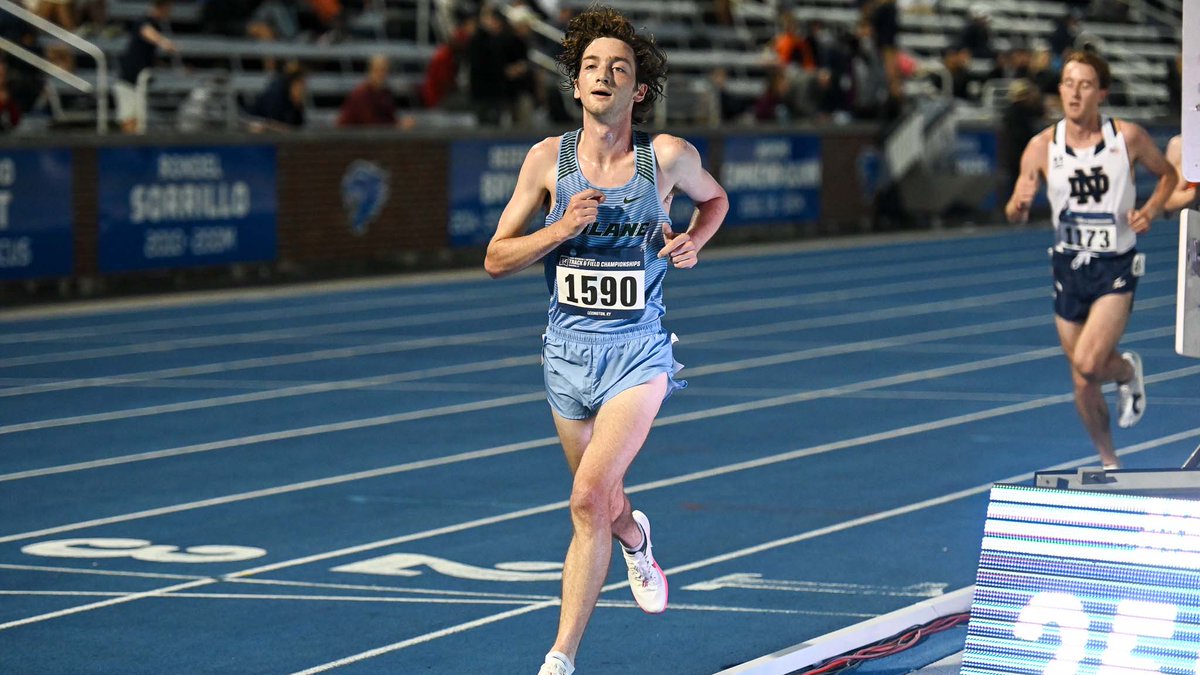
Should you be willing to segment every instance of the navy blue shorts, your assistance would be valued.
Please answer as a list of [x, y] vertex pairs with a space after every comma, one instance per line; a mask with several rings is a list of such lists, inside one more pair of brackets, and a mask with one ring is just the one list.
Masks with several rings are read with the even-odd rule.
[[1108, 257], [1094, 256], [1085, 262], [1086, 254], [1054, 251], [1052, 257], [1054, 284], [1054, 310], [1056, 315], [1068, 321], [1079, 323], [1086, 319], [1094, 302], [1103, 295], [1135, 292], [1139, 277], [1143, 274], [1144, 258], [1133, 249], [1123, 254]]
[[661, 373], [668, 374], [668, 384], [664, 400], [677, 390], [687, 386], [687, 382], [674, 377], [682, 367], [673, 359], [673, 337], [656, 324], [620, 334], [585, 334], [549, 327], [543, 338], [543, 367], [548, 400], [557, 413], [567, 419], [579, 420], [595, 416], [602, 405], [623, 391], [649, 381]]

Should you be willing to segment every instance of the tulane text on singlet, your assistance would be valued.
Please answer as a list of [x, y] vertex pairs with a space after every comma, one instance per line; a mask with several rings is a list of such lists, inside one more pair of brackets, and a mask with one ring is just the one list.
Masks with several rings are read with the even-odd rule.
[[572, 196], [587, 189], [595, 189], [604, 194], [605, 200], [598, 208], [597, 220], [575, 237], [548, 254], [545, 259], [546, 280], [550, 291], [549, 325], [574, 331], [616, 333], [657, 322], [663, 314], [662, 282], [668, 266], [666, 258], [658, 258], [657, 253], [665, 244], [661, 224], [670, 221], [658, 196], [656, 161], [648, 133], [634, 131], [633, 136], [636, 169], [630, 181], [618, 188], [598, 188], [587, 181], [579, 167], [576, 150], [580, 129], [562, 135], [558, 158], [554, 206], [544, 222], [547, 226], [561, 219]]
[[1066, 144], [1066, 120], [1059, 121], [1053, 130], [1053, 139], [1048, 149], [1047, 178], [1048, 197], [1052, 208], [1052, 220], [1055, 230], [1055, 250], [1062, 252], [1083, 251], [1103, 255], [1117, 255], [1132, 249], [1136, 243], [1136, 235], [1129, 225], [1127, 215], [1134, 205], [1135, 190], [1128, 152], [1123, 134], [1118, 133], [1114, 119], [1106, 118], [1101, 123], [1103, 138], [1094, 148], [1072, 148]]

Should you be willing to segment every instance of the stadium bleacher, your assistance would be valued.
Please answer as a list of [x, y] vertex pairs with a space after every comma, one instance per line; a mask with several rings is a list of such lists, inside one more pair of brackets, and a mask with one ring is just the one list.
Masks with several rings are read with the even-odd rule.
[[[374, 54], [387, 54], [393, 65], [392, 89], [406, 101], [420, 82], [438, 36], [446, 31], [414, 30], [415, 17], [436, 15], [437, 8], [428, 5], [421, 11], [418, 0], [378, 0], [349, 22], [346, 34], [338, 41], [263, 42], [244, 37], [202, 35], [199, 0], [180, 0], [172, 6], [171, 30], [181, 51], [155, 71], [149, 91], [151, 117], [165, 122], [196, 83], [222, 77], [242, 101], [261, 91], [268, 77], [262, 64], [269, 59], [297, 61], [308, 69], [310, 124], [330, 124], [342, 99], [360, 80], [367, 61]], [[609, 0], [609, 4], [649, 31], [669, 50], [672, 74], [662, 123], [705, 123], [696, 112], [713, 93], [708, 74], [718, 65], [728, 72], [728, 91], [750, 101], [762, 91], [774, 60], [769, 48], [780, 6], [779, 0], [745, 0], [733, 4], [733, 26], [704, 23], [708, 5], [702, 0]], [[1166, 60], [1174, 59], [1180, 48], [1180, 28], [1137, 19], [1131, 23], [1092, 21], [1084, 18], [1077, 43], [1093, 45], [1109, 59], [1114, 75], [1115, 113], [1145, 119], [1167, 114]], [[921, 95], [940, 95], [924, 81], [924, 74], [940, 70], [942, 52], [957, 42], [975, 3], [971, 0], [937, 0], [935, 12], [901, 12], [899, 44], [917, 66], [909, 92]], [[1046, 0], [998, 0], [987, 3], [993, 46], [999, 51], [1015, 45], [1043, 46], [1064, 12], [1063, 4]], [[818, 21], [829, 27], [853, 31], [862, 18], [857, 0], [822, 0], [799, 3], [789, 9], [799, 22]], [[983, 85], [980, 104], [964, 106], [967, 117], [995, 119], [1009, 82], [998, 81]], [[134, 0], [110, 0], [109, 13], [115, 22], [131, 22], [143, 15], [147, 3]], [[114, 60], [120, 53], [126, 38], [103, 37], [95, 41]], [[980, 78], [992, 69], [991, 60], [974, 59], [969, 69]], [[95, 81], [94, 68], [84, 58], [78, 72], [86, 80]], [[565, 0], [563, 7], [585, 8], [592, 0]], [[55, 85], [56, 96], [71, 97], [69, 86]]]

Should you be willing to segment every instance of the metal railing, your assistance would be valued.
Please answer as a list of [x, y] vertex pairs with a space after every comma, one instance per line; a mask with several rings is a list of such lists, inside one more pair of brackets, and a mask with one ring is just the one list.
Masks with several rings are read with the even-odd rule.
[[103, 134], [108, 132], [108, 93], [109, 89], [107, 59], [103, 52], [99, 47], [48, 21], [9, 0], [0, 0], [0, 10], [4, 10], [66, 44], [79, 50], [92, 57], [96, 63], [96, 81], [95, 86], [19, 45], [5, 39], [0, 44], [5, 50], [29, 64], [83, 92], [94, 94], [96, 101], [98, 133]]

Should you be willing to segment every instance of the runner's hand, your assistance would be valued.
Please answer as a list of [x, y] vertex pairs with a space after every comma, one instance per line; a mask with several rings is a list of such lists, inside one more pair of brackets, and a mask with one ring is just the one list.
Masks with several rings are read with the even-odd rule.
[[666, 244], [658, 253], [659, 259], [670, 255], [670, 263], [677, 268], [692, 268], [698, 263], [698, 249], [695, 243], [686, 232], [680, 233], [673, 232], [670, 223], [663, 222], [662, 226], [663, 234]]
[[1010, 201], [1011, 201], [1015, 212], [1015, 216], [1012, 220], [1023, 223], [1028, 221], [1029, 213], [1037, 191], [1037, 186], [1036, 182], [1023, 182], [1018, 182]]
[[568, 239], [578, 235], [588, 226], [595, 222], [598, 216], [598, 206], [606, 200], [602, 192], [594, 189], [587, 189], [572, 196], [559, 223], [568, 230]]
[[1135, 233], [1140, 234], [1144, 233], [1150, 229], [1150, 221], [1144, 212], [1138, 209], [1130, 209], [1127, 215], [1128, 222], [1131, 228]]

